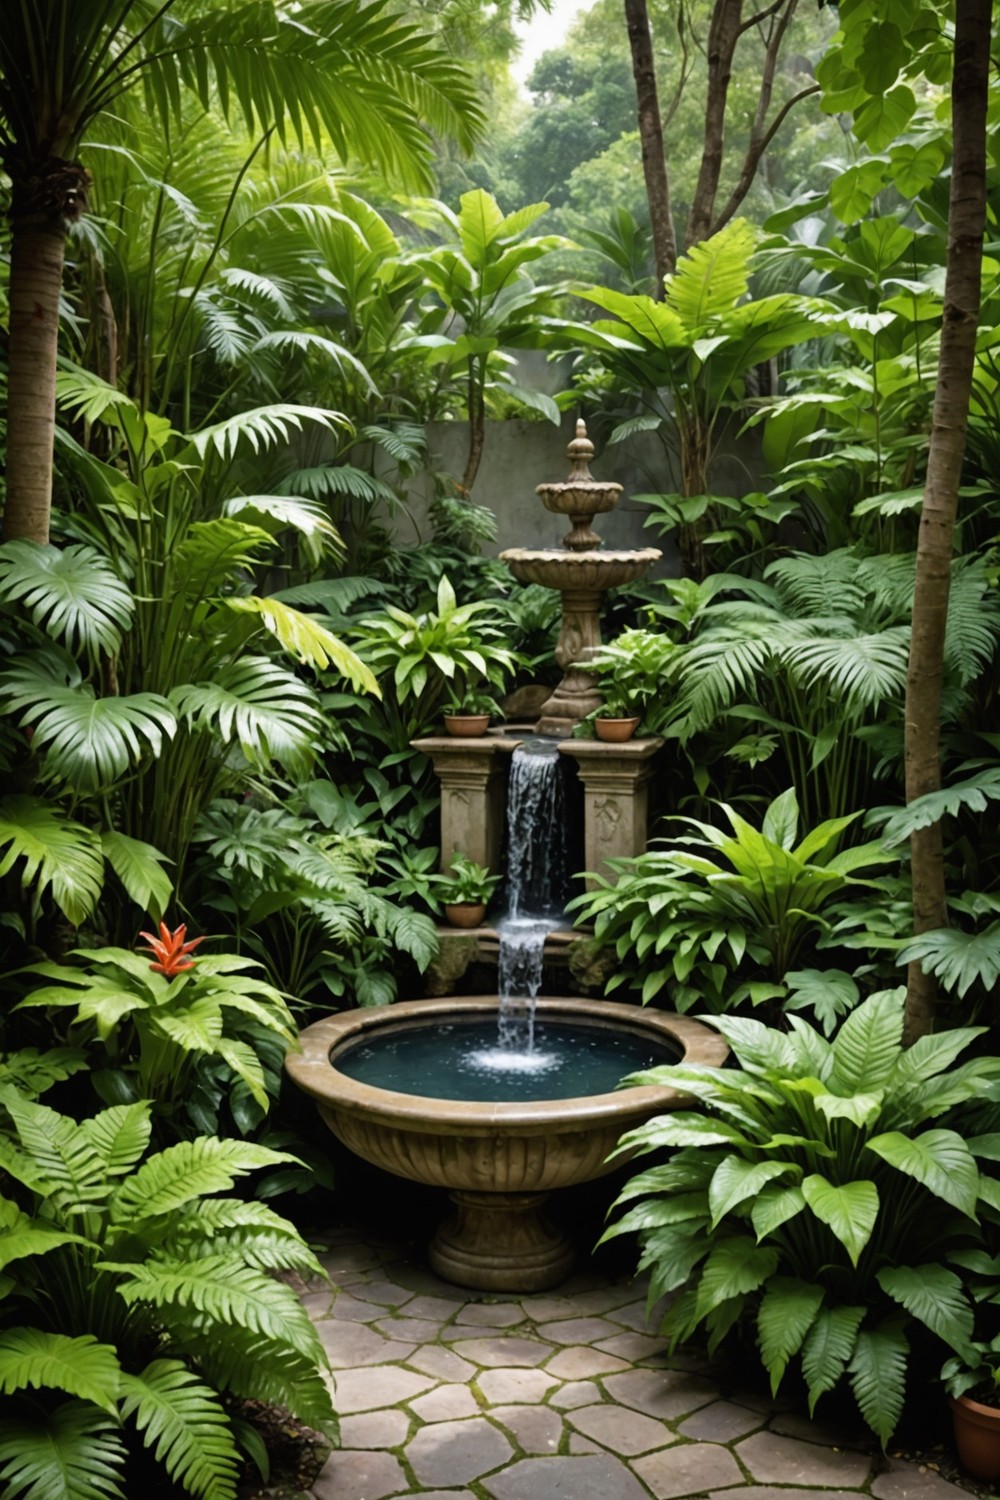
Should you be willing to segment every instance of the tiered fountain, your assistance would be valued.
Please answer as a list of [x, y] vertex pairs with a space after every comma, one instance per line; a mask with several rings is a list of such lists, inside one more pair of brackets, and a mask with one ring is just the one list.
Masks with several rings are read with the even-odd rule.
[[538, 736], [540, 730], [561, 737], [598, 704], [592, 679], [577, 666], [599, 645], [599, 605], [604, 590], [639, 576], [659, 552], [600, 552], [588, 521], [615, 504], [621, 487], [592, 481], [586, 466], [592, 451], [581, 422], [569, 450], [574, 469], [565, 484], [538, 487], [546, 506], [572, 515], [574, 525], [562, 551], [514, 551], [503, 554], [517, 577], [561, 589], [565, 608], [557, 657], [565, 674], [530, 735], [416, 742], [433, 755], [442, 780], [442, 852], [445, 863], [458, 850], [497, 869], [502, 838], [503, 768], [510, 761], [507, 825], [506, 913], [489, 936], [499, 944], [499, 994], [425, 1000], [338, 1014], [308, 1027], [286, 1065], [295, 1082], [315, 1098], [328, 1127], [359, 1156], [401, 1177], [450, 1188], [456, 1212], [436, 1233], [428, 1255], [438, 1273], [461, 1285], [491, 1291], [529, 1292], [556, 1285], [573, 1266], [573, 1247], [539, 1212], [550, 1190], [603, 1176], [622, 1133], [687, 1101], [674, 1090], [650, 1085], [617, 1091], [622, 1076], [678, 1059], [705, 1065], [722, 1064], [727, 1050], [717, 1034], [693, 1020], [632, 1005], [539, 996], [545, 935], [560, 922], [569, 886], [565, 834], [571, 817], [560, 804], [569, 754], [579, 762], [584, 791], [588, 869], [610, 856], [635, 853], [645, 844], [644, 782], [657, 740], [619, 746]]

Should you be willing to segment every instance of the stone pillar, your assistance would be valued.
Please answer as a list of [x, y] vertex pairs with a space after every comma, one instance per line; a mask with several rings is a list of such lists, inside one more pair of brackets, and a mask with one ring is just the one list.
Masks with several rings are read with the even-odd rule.
[[608, 860], [639, 855], [646, 850], [648, 818], [648, 786], [654, 756], [664, 741], [656, 737], [628, 741], [619, 745], [587, 740], [568, 740], [559, 744], [560, 751], [576, 760], [584, 790], [584, 861], [587, 872], [609, 876]]
[[457, 851], [495, 873], [499, 872], [504, 830], [506, 762], [519, 741], [501, 736], [486, 735], [474, 738], [438, 736], [412, 741], [412, 747], [430, 756], [441, 787], [441, 868], [446, 869]]

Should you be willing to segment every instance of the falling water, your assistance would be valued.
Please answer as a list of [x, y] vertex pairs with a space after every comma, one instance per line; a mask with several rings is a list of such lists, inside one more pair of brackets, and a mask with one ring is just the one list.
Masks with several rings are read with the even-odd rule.
[[524, 741], [513, 753], [508, 795], [507, 820], [507, 910], [497, 925], [499, 937], [498, 989], [499, 993], [498, 1047], [479, 1057], [480, 1063], [504, 1071], [542, 1072], [554, 1064], [553, 1056], [534, 1049], [534, 1002], [541, 984], [544, 941], [553, 924], [562, 918], [568, 894], [567, 816], [563, 761], [553, 740], [535, 738]]

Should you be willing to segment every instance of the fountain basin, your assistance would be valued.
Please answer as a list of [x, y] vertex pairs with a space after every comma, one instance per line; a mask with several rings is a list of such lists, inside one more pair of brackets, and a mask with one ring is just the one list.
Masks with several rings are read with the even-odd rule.
[[659, 549], [573, 551], [561, 549], [510, 548], [500, 554], [500, 560], [506, 563], [516, 579], [523, 583], [533, 583], [564, 592], [580, 591], [601, 593], [637, 580], [663, 555]]
[[[487, 1291], [535, 1291], [556, 1285], [572, 1268], [574, 1253], [568, 1240], [550, 1226], [540, 1211], [549, 1191], [598, 1178], [625, 1160], [607, 1161], [622, 1134], [658, 1114], [689, 1102], [677, 1090], [647, 1086], [584, 1096], [515, 1103], [445, 1099], [393, 1091], [351, 1078], [337, 1067], [337, 1057], [356, 1044], [381, 1035], [439, 1027], [468, 1018], [497, 1018], [496, 996], [466, 996], [352, 1010], [320, 1020], [301, 1034], [301, 1052], [287, 1056], [286, 1068], [295, 1083], [316, 1100], [322, 1118], [338, 1139], [360, 1157], [400, 1177], [449, 1189], [457, 1212], [439, 1228], [429, 1249], [430, 1265], [449, 1281]], [[685, 1062], [717, 1067], [728, 1053], [720, 1036], [689, 1018], [617, 1003], [538, 997], [536, 1019], [574, 1022], [668, 1043]]]

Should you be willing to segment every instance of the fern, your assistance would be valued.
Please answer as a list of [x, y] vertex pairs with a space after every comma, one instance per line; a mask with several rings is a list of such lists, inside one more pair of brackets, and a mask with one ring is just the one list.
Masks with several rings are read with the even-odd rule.
[[157, 1217], [173, 1212], [201, 1196], [227, 1190], [236, 1179], [262, 1167], [293, 1161], [292, 1157], [248, 1142], [199, 1137], [169, 1147], [144, 1163], [113, 1195], [110, 1205], [112, 1221], [121, 1224]]
[[139, 1376], [123, 1373], [121, 1379], [122, 1415], [132, 1419], [158, 1461], [163, 1464], [171, 1478], [199, 1500], [235, 1500], [239, 1458], [227, 1417], [214, 1391], [196, 1378], [178, 1360], [158, 1359], [146, 1367]]
[[59, 1390], [96, 1405], [113, 1416], [117, 1415], [117, 1399], [121, 1371], [114, 1347], [100, 1343], [90, 1334], [73, 1337], [32, 1328], [12, 1328], [0, 1333], [0, 1392], [8, 1395], [21, 1390], [44, 1388]]
[[16, 1419], [0, 1421], [0, 1481], [5, 1482], [4, 1500], [128, 1500], [118, 1483], [125, 1460], [125, 1451], [116, 1422], [89, 1403], [73, 1401], [60, 1406], [43, 1418], [22, 1416]]

